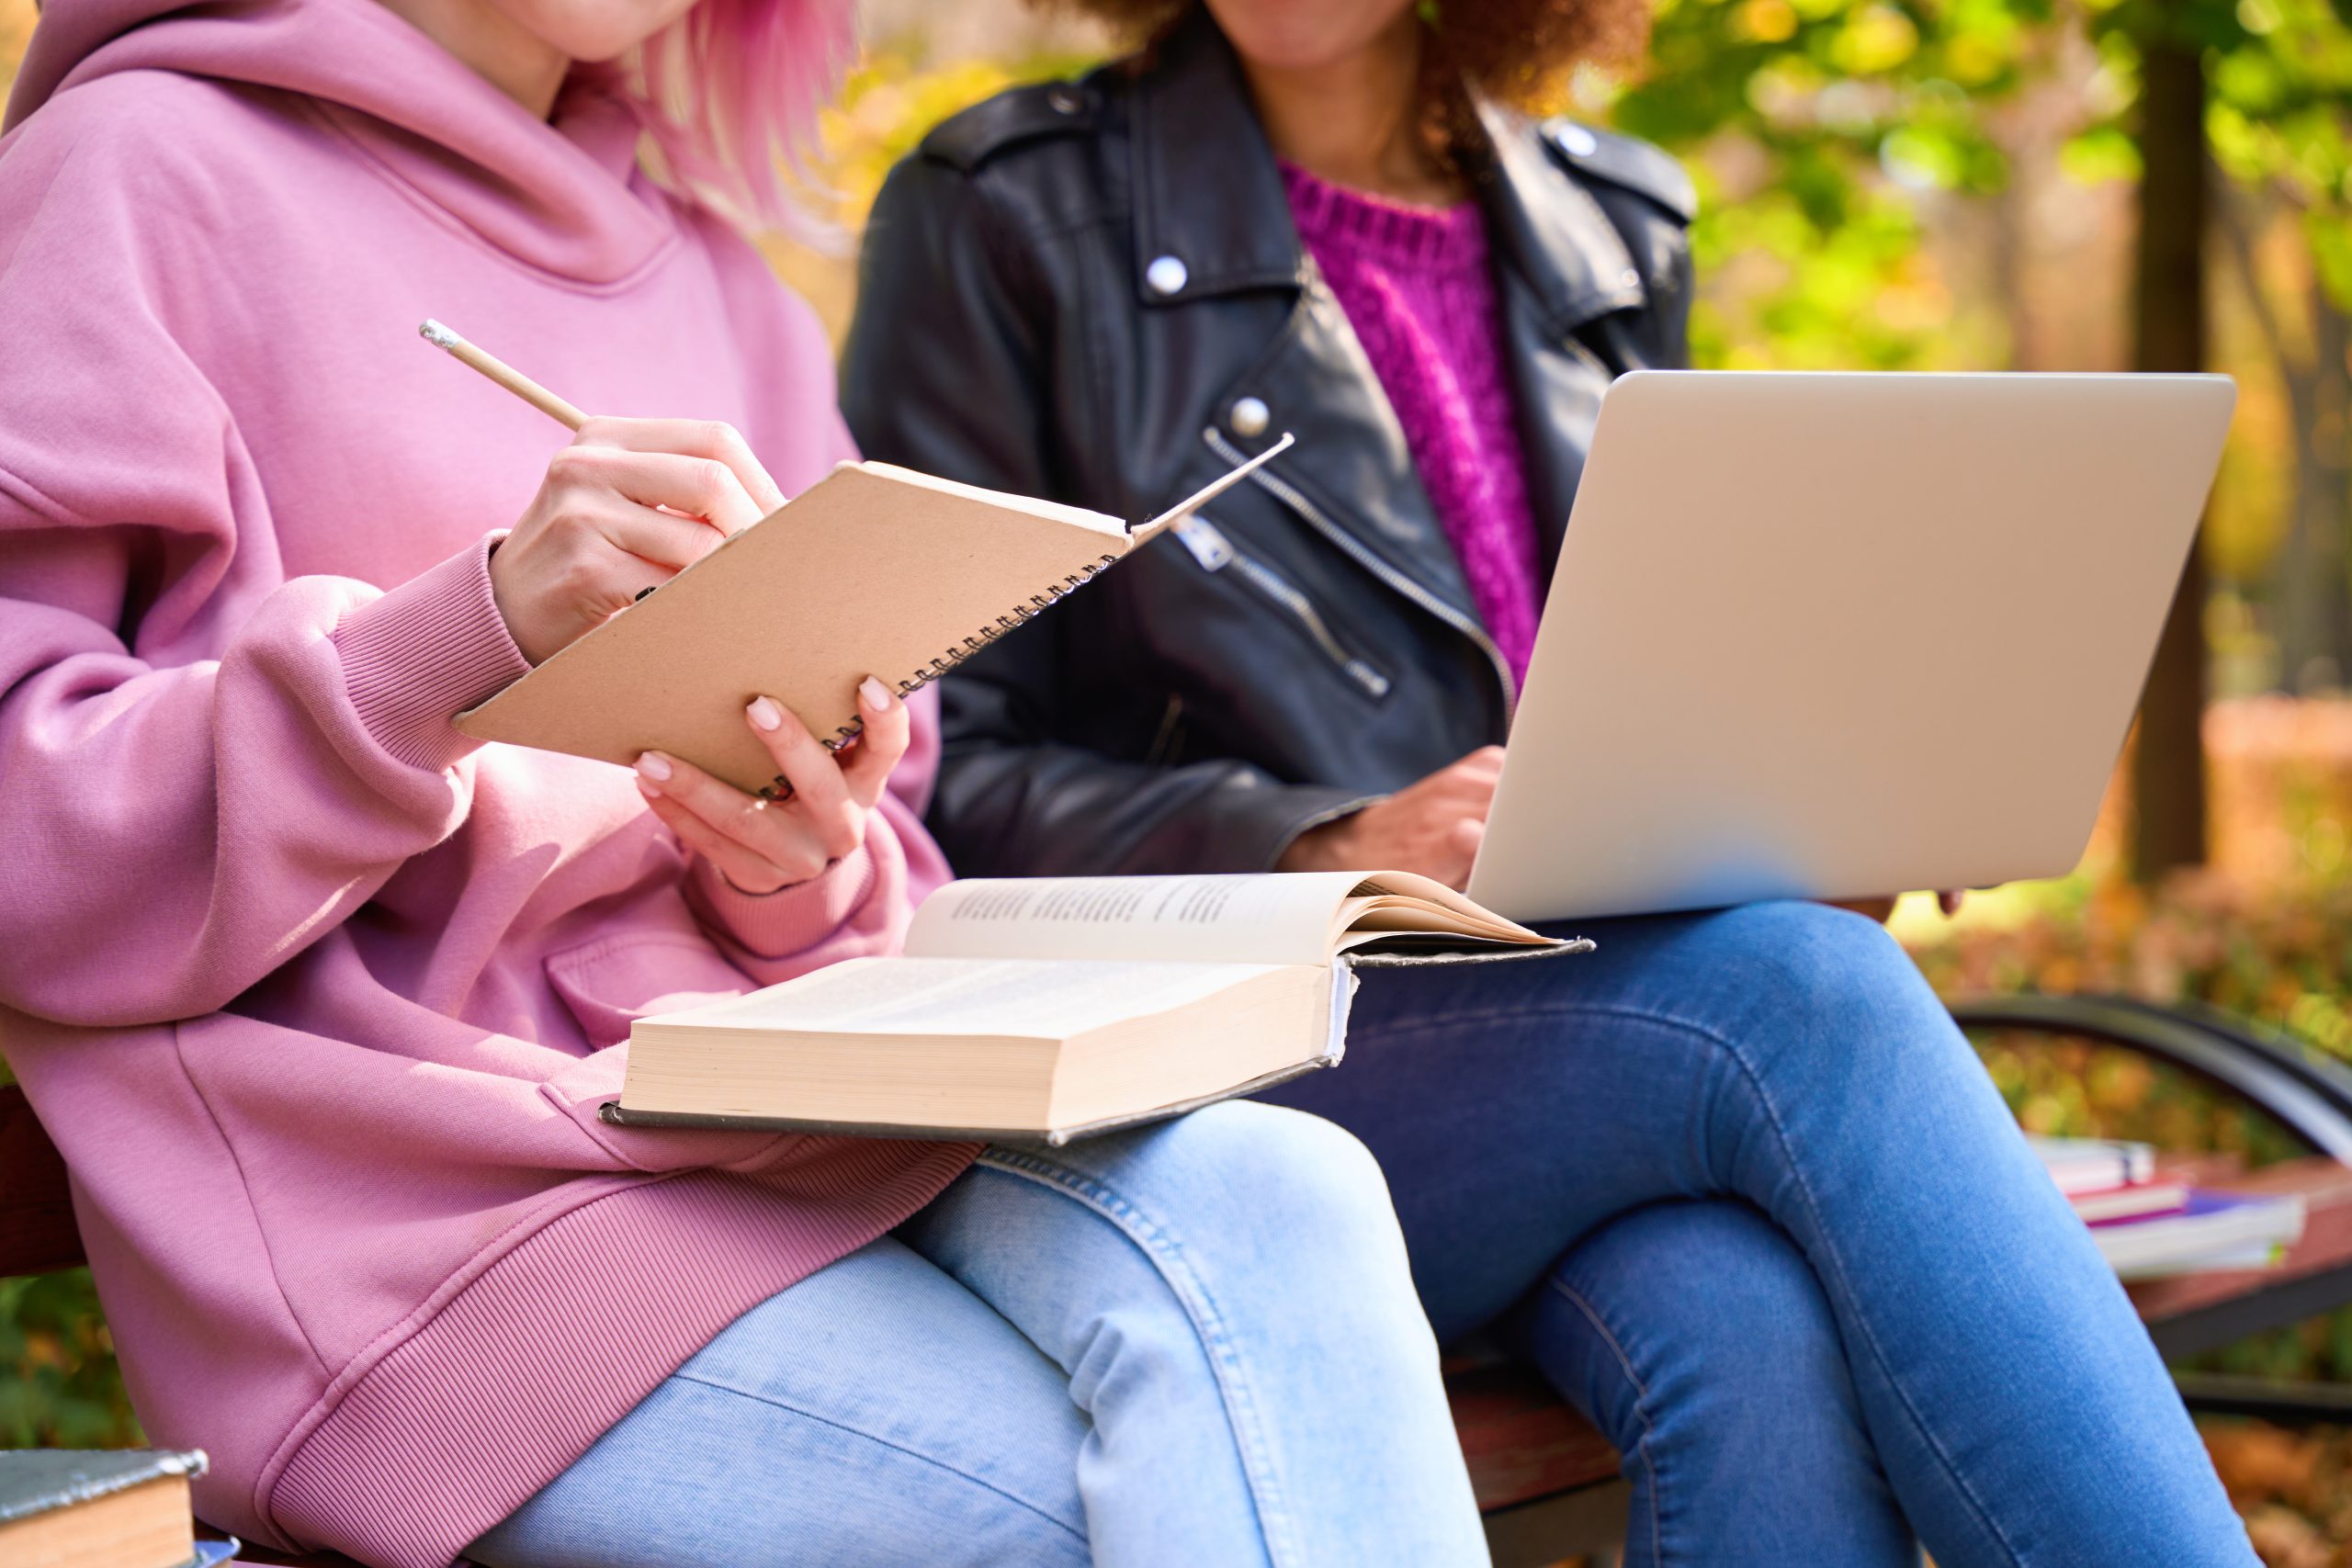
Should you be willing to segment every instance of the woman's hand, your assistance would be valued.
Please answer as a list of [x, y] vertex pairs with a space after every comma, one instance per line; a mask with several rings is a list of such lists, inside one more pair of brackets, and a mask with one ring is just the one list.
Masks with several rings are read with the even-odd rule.
[[[1299, 836], [1277, 862], [1281, 871], [1375, 870], [1391, 869], [1418, 872], [1458, 889], [1464, 886], [1482, 840], [1504, 760], [1504, 749], [1491, 746], [1480, 749], [1383, 800]], [[1895, 899], [1838, 900], [1836, 905], [1883, 922], [1891, 915]], [[1964, 894], [1950, 889], [1937, 896], [1947, 917], [1957, 913]]]
[[811, 879], [863, 844], [868, 818], [910, 741], [910, 725], [907, 705], [871, 676], [858, 689], [863, 736], [838, 752], [828, 752], [797, 716], [764, 695], [749, 704], [745, 717], [792, 789], [786, 799], [771, 802], [738, 790], [679, 759], [650, 750], [637, 760], [639, 786], [654, 813], [689, 848], [707, 859], [733, 888], [760, 896]]
[[1458, 889], [1464, 886], [1482, 838], [1504, 759], [1503, 748], [1491, 746], [1480, 749], [1383, 800], [1299, 836], [1278, 861], [1283, 871], [1374, 870], [1390, 869], [1418, 872]]
[[596, 418], [585, 423], [571, 444], [555, 454], [536, 498], [490, 558], [494, 600], [518, 649], [535, 666], [777, 506], [786, 499], [732, 426], [712, 422]]

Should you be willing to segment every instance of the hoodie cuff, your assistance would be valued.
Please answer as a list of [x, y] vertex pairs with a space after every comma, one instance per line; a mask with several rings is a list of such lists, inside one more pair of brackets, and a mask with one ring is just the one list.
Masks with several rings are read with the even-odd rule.
[[530, 665], [511, 637], [492, 594], [487, 560], [503, 532], [488, 535], [474, 546], [348, 613], [331, 635], [343, 666], [345, 690], [367, 732], [383, 750], [404, 763], [430, 772], [442, 772], [481, 744], [453, 728], [454, 715], [478, 704], [528, 671]]
[[763, 895], [751, 895], [735, 888], [705, 857], [694, 856], [688, 881], [689, 901], [706, 923], [723, 932], [755, 957], [771, 961], [787, 959], [819, 944], [839, 929], [871, 897], [877, 873], [869, 847], [863, 845], [811, 879]]

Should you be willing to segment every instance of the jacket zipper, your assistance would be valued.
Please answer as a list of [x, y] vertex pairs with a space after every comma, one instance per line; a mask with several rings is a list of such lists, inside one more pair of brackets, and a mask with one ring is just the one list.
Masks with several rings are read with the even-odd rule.
[[1184, 704], [1181, 694], [1171, 693], [1167, 699], [1160, 723], [1144, 759], [1146, 765], [1155, 767], [1170, 765], [1182, 738], [1182, 726]]
[[1598, 353], [1572, 333], [1564, 337], [1563, 345], [1574, 356], [1601, 375], [1605, 381], [1613, 381], [1617, 374], [1611, 371]]
[[1234, 548], [1227, 538], [1204, 516], [1193, 514], [1174, 525], [1176, 533], [1204, 570], [1216, 573], [1230, 566], [1263, 594], [1291, 612], [1330, 660], [1374, 698], [1385, 697], [1391, 686], [1389, 679], [1363, 660], [1350, 653], [1331, 631], [1317, 609], [1302, 592], [1270, 568]]
[[[1498, 679], [1507, 726], [1515, 712], [1517, 694], [1510, 666], [1494, 641], [1477, 622], [1451, 606], [1395, 569], [1328, 518], [1308, 499], [1264, 467], [1251, 472], [1249, 479], [1281, 500], [1318, 533], [1386, 585], [1465, 636], [1487, 657]], [[1204, 430], [1204, 439], [1224, 461], [1236, 466], [1248, 458], [1213, 426]]]

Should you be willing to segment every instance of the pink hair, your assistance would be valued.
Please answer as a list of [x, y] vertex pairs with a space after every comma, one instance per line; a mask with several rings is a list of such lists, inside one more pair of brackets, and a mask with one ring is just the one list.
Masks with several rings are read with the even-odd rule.
[[747, 226], [808, 232], [818, 226], [794, 199], [786, 175], [807, 176], [820, 108], [830, 98], [854, 51], [854, 25], [851, 0], [700, 0], [684, 15], [600, 75], [621, 93], [655, 147], [655, 173], [673, 188]]

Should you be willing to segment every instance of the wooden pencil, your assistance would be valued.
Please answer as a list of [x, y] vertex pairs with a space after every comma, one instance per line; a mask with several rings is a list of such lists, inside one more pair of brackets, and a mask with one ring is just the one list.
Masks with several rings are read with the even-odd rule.
[[588, 417], [573, 405], [430, 318], [418, 328], [422, 337], [577, 433]]

